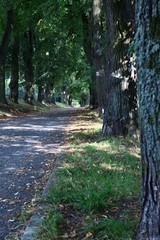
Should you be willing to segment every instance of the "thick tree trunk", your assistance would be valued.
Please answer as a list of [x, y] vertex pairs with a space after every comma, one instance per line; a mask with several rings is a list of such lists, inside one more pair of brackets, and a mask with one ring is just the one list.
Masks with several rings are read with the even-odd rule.
[[0, 47], [0, 103], [3, 104], [7, 104], [7, 101], [5, 95], [5, 64], [7, 55], [7, 51], [9, 43], [11, 33], [12, 29], [13, 19], [13, 9], [12, 9], [7, 12], [7, 21], [6, 25], [2, 39], [2, 41]]
[[116, 32], [115, 27], [116, 29], [116, 20], [115, 15], [112, 8], [112, 1], [110, 0], [103, 0], [106, 18], [106, 58], [105, 79], [105, 87], [104, 85], [105, 91], [104, 112], [104, 116], [102, 132], [104, 136], [105, 134], [122, 135], [126, 135], [126, 128], [125, 117], [123, 116], [122, 103], [123, 102], [122, 91], [121, 80], [117, 77], [113, 77], [113, 75], [117, 69], [117, 64], [116, 55], [114, 47], [115, 43]]
[[121, 80], [117, 78], [112, 78], [111, 80], [111, 84], [109, 93], [107, 93], [106, 97], [106, 101], [104, 114], [104, 118], [102, 132], [103, 135], [107, 134], [116, 135], [121, 135], [125, 136], [127, 133], [126, 125], [125, 120], [123, 117], [122, 104], [123, 97], [122, 96], [121, 84]]
[[19, 53], [19, 38], [17, 35], [14, 39], [12, 50], [12, 54], [11, 71], [11, 79], [9, 87], [10, 87], [10, 98], [16, 103], [18, 103], [18, 88], [19, 72], [19, 63], [18, 59]]
[[[130, 72], [128, 71], [129, 67], [127, 66], [128, 56], [128, 50], [130, 43], [131, 39], [133, 39], [133, 25], [134, 5], [134, 1], [125, 1], [121, 1], [103, 0], [105, 14], [106, 16], [106, 56], [105, 73], [106, 77], [105, 86], [105, 90], [106, 94], [104, 103], [104, 111], [103, 134], [108, 132], [117, 135], [127, 135], [128, 131], [130, 117], [129, 116], [129, 103], [132, 108], [134, 104], [128, 101], [128, 99], [132, 101], [133, 99], [130, 93], [131, 88], [127, 90], [128, 84], [126, 79], [130, 80], [129, 79]], [[136, 112], [131, 109], [133, 114], [137, 113]], [[135, 101], [135, 94], [134, 99]]]
[[139, 231], [137, 239], [140, 240], [160, 240], [160, 73], [159, 69], [160, 63], [160, 34], [159, 30], [160, 18], [159, 14], [160, 12], [160, 1], [158, 0], [150, 1], [152, 0], [137, 0], [136, 5], [136, 19], [137, 23], [136, 42], [136, 51], [138, 67], [137, 71], [138, 79], [139, 114], [139, 122], [141, 133], [141, 143], [142, 165], [142, 210]]
[[24, 34], [24, 47], [23, 54], [24, 66], [25, 84], [25, 93], [24, 100], [29, 103], [32, 104], [32, 102], [34, 98], [34, 92], [33, 88], [34, 78], [33, 58], [33, 34], [31, 30], [29, 32]]

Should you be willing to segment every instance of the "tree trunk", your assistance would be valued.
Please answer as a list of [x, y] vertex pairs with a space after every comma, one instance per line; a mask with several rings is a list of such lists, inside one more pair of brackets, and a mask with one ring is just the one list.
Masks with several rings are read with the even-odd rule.
[[114, 72], [117, 70], [116, 54], [114, 50], [115, 39], [116, 35], [116, 22], [115, 15], [112, 8], [112, 1], [110, 0], [103, 0], [106, 18], [106, 60], [105, 79], [106, 77], [104, 89], [105, 87], [104, 115], [103, 126], [102, 131], [103, 135], [108, 134], [119, 135], [123, 135], [126, 131], [125, 122], [123, 117], [122, 108], [122, 92], [121, 81], [118, 77], [113, 77]]
[[72, 106], [72, 96], [69, 94], [67, 97], [67, 102], [69, 106]]
[[18, 88], [19, 72], [19, 58], [18, 60], [19, 52], [19, 38], [17, 35], [14, 39], [12, 51], [12, 55], [11, 70], [11, 79], [9, 87], [10, 87], [10, 98], [16, 103], [18, 103]]
[[24, 100], [29, 103], [32, 104], [32, 102], [34, 98], [34, 92], [33, 88], [34, 78], [33, 58], [33, 34], [31, 29], [29, 32], [24, 34], [24, 47], [23, 54], [24, 66], [25, 84], [25, 93]]
[[98, 107], [98, 100], [97, 96], [96, 83], [96, 74], [94, 70], [91, 76], [91, 80], [89, 85], [90, 97], [90, 104], [89, 104], [91, 109], [97, 109]]
[[109, 92], [107, 92], [106, 99], [105, 107], [103, 124], [102, 133], [104, 135], [109, 134], [117, 136], [117, 135], [121, 135], [125, 136], [127, 132], [125, 125], [125, 121], [122, 114], [122, 95], [121, 84], [121, 80], [117, 78], [111, 78], [111, 85], [109, 89]]
[[89, 86], [90, 96], [90, 106], [93, 110], [94, 109], [98, 108], [98, 98], [97, 94], [96, 77], [96, 70], [94, 66], [93, 55], [93, 51], [91, 35], [92, 35], [91, 30], [91, 25], [88, 16], [84, 14], [82, 14], [83, 32], [83, 45], [84, 51], [88, 60], [89, 63], [92, 70], [91, 74], [91, 78]]
[[106, 18], [106, 54], [105, 63], [106, 61], [105, 68], [105, 83], [104, 87], [105, 91], [104, 112], [103, 126], [102, 131], [103, 135], [110, 134], [117, 136], [121, 135], [125, 136], [128, 132], [127, 127], [127, 119], [126, 114], [127, 104], [125, 95], [123, 94], [122, 85], [123, 76], [122, 75], [122, 71], [124, 56], [119, 57], [116, 47], [117, 38], [119, 38], [120, 34], [118, 30], [118, 26], [117, 22], [118, 22], [116, 11], [114, 8], [114, 4], [112, 0], [103, 0], [104, 7]]
[[90, 106], [95, 109], [99, 106], [101, 109], [103, 104], [104, 74], [104, 61], [102, 43], [102, 34], [101, 15], [102, 1], [100, 0], [93, 0], [92, 10], [89, 17], [83, 13], [82, 18], [83, 27], [84, 41], [84, 50], [93, 72], [92, 74], [90, 86]]
[[42, 103], [42, 102], [44, 99], [44, 91], [43, 93], [44, 89], [43, 86], [39, 85], [38, 88], [38, 94], [37, 101], [41, 103]]
[[7, 55], [7, 51], [9, 43], [11, 33], [12, 29], [13, 19], [13, 9], [10, 9], [7, 13], [7, 21], [6, 25], [2, 39], [2, 41], [0, 47], [0, 103], [3, 104], [7, 104], [7, 101], [5, 95], [5, 64]]
[[102, 0], [93, 0], [92, 12], [91, 27], [92, 38], [93, 58], [94, 67], [96, 74], [96, 85], [98, 101], [98, 104], [101, 109], [104, 107], [104, 83], [105, 79], [104, 64], [104, 59], [103, 50], [102, 37], [103, 33], [102, 28], [102, 19], [101, 21], [102, 15], [101, 11], [102, 7]]
[[5, 67], [1, 62], [0, 65], [0, 104], [7, 104], [7, 101], [5, 95]]
[[160, 240], [160, 66], [160, 34], [159, 30], [160, 18], [159, 14], [160, 10], [160, 1], [156, 0], [155, 1], [147, 0], [148, 1], [141, 0], [137, 0], [136, 5], [136, 22], [137, 20], [136, 43], [137, 66], [138, 86], [139, 110], [139, 122], [141, 133], [141, 144], [142, 166], [142, 210], [139, 231], [137, 239], [140, 240]]
[[54, 95], [53, 90], [53, 84], [49, 77], [48, 77], [45, 88], [45, 101], [49, 103], [55, 103]]

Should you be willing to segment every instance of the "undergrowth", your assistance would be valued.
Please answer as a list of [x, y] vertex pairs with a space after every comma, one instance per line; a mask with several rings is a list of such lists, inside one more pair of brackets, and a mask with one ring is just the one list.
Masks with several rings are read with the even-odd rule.
[[134, 140], [110, 137], [100, 138], [100, 125], [93, 123], [92, 118], [90, 121], [83, 119], [83, 124], [86, 123], [86, 126], [90, 125], [93, 127], [88, 130], [86, 128], [75, 131], [69, 138], [69, 144], [70, 150], [66, 155], [63, 163], [57, 172], [56, 183], [48, 198], [50, 204], [50, 208], [39, 235], [45, 240], [60, 239], [92, 239], [125, 240], [135, 239], [136, 231], [139, 219], [140, 180], [140, 163], [138, 143]]

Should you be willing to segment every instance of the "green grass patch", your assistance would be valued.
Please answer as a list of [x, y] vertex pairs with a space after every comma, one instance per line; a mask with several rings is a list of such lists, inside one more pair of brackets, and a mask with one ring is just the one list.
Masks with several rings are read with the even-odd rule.
[[59, 212], [55, 209], [57, 208], [53, 209], [48, 213], [47, 217], [44, 221], [44, 226], [43, 224], [45, 234], [42, 233], [41, 236], [41, 240], [42, 238], [43, 236], [43, 240], [52, 239], [57, 239], [61, 232], [62, 232], [61, 227], [61, 225], [63, 221], [63, 217], [60, 212]]
[[66, 103], [62, 102], [56, 102], [56, 104], [58, 107], [63, 108], [69, 107], [70, 106]]
[[[138, 143], [130, 139], [126, 139], [109, 137], [100, 139], [100, 129], [90, 129], [90, 130], [74, 133], [69, 140], [70, 148], [73, 150], [66, 154], [64, 161], [57, 173], [56, 179], [56, 183], [48, 198], [51, 207], [48, 215], [42, 227], [41, 232], [46, 240], [56, 239], [60, 239], [67, 235], [69, 239], [102, 239], [117, 240], [122, 239], [124, 240], [135, 239], [136, 229], [138, 224], [139, 218], [140, 180], [140, 163]], [[56, 210], [61, 217], [61, 223], [58, 227], [57, 218], [52, 212]], [[64, 226], [61, 226], [62, 222], [65, 222]], [[70, 222], [67, 226], [66, 222]]]
[[109, 239], [120, 240], [124, 240], [124, 239], [128, 240], [132, 239], [132, 228], [134, 223], [130, 221], [126, 221], [111, 219], [104, 219], [106, 220], [101, 220], [93, 222], [93, 224], [88, 226], [87, 227], [87, 232], [92, 234], [90, 235], [94, 237], [94, 239]]

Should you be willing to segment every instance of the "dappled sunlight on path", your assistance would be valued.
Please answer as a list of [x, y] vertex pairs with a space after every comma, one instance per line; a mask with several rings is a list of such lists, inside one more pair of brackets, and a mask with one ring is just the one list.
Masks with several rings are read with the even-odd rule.
[[0, 183], [1, 187], [0, 194], [0, 238], [1, 240], [12, 230], [16, 228], [16, 218], [19, 213], [21, 208], [35, 197], [39, 182], [43, 182], [43, 186], [45, 184], [48, 176], [53, 168], [55, 161], [55, 155], [61, 152], [64, 144], [65, 129], [72, 114], [69, 114], [63, 110], [62, 112], [42, 114], [44, 116], [34, 116], [6, 121], [0, 121]]

